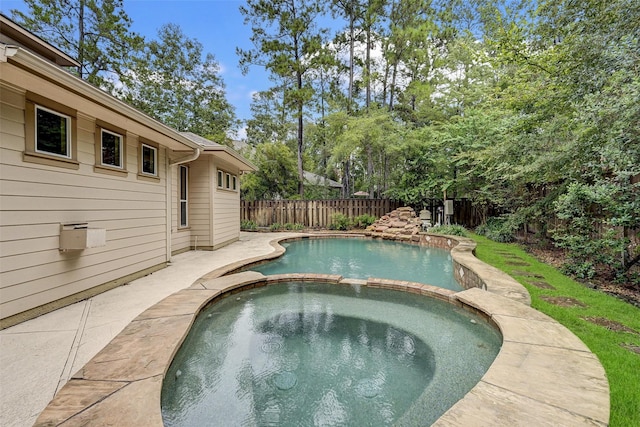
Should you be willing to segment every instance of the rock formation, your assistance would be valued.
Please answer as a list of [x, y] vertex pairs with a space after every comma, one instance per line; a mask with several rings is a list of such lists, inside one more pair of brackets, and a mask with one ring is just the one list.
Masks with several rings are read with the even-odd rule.
[[421, 230], [422, 223], [420, 219], [416, 214], [413, 208], [409, 207], [401, 207], [383, 216], [366, 229], [372, 234], [370, 235], [390, 239], [396, 239], [409, 240], [413, 236], [418, 234]]

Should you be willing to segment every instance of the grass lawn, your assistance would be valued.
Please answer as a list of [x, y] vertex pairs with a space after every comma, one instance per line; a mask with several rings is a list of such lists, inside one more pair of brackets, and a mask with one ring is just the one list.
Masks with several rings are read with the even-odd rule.
[[[625, 345], [640, 347], [640, 309], [601, 292], [590, 289], [569, 278], [553, 267], [538, 261], [517, 245], [497, 243], [480, 236], [470, 236], [477, 242], [476, 255], [479, 259], [504, 271], [524, 285], [531, 295], [532, 307], [552, 317], [569, 329], [584, 342], [599, 359], [605, 370], [609, 381], [611, 401], [610, 425], [616, 427], [640, 426], [640, 355], [624, 347]], [[558, 297], [568, 306], [561, 306], [545, 301], [545, 297]], [[556, 289], [543, 289], [549, 285]], [[576, 301], [567, 300], [568, 296]]]

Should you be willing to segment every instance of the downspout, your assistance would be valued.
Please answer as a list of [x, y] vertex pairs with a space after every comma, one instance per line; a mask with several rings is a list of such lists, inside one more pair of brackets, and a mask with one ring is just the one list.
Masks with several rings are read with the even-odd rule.
[[197, 159], [200, 155], [203, 149], [199, 148], [194, 148], [194, 152], [184, 157], [173, 160], [169, 162], [170, 167], [171, 166], [178, 165], [193, 161]]
[[172, 173], [172, 166], [179, 165], [196, 160], [200, 155], [203, 149], [199, 148], [194, 148], [193, 153], [179, 159], [171, 160], [166, 156], [166, 218], [167, 218], [166, 223], [166, 257], [167, 263], [171, 263], [172, 251], [172, 227], [173, 219], [171, 214], [172, 212], [172, 191], [171, 187], [173, 174]]

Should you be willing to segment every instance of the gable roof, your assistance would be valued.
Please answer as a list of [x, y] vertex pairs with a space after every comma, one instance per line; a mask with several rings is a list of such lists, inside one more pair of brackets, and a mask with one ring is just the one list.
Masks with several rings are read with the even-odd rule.
[[199, 145], [203, 150], [205, 155], [206, 153], [213, 154], [219, 157], [224, 161], [231, 164], [236, 167], [238, 167], [240, 171], [246, 172], [259, 170], [255, 165], [228, 146], [217, 143], [194, 133], [190, 132], [181, 132], [181, 134], [193, 142]]

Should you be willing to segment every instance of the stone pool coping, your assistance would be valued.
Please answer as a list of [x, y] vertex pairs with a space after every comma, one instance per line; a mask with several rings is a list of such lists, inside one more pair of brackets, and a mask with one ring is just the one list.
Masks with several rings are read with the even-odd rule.
[[[191, 286], [173, 294], [143, 312], [92, 359], [63, 387], [40, 415], [35, 425], [117, 425], [162, 426], [160, 399], [163, 378], [174, 356], [187, 334], [198, 312], [211, 301], [244, 289], [285, 281], [319, 281], [347, 285], [358, 285], [407, 291], [436, 298], [477, 313], [496, 325], [503, 335], [503, 344], [495, 361], [476, 386], [433, 424], [439, 426], [491, 425], [496, 426], [527, 425], [582, 425], [607, 426], [609, 418], [609, 390], [605, 372], [598, 360], [578, 338], [556, 321], [528, 306], [528, 292], [515, 280], [477, 260], [473, 255], [474, 242], [463, 238], [422, 234], [415, 243], [450, 247], [456, 273], [469, 288], [458, 292], [418, 283], [378, 279], [356, 280], [334, 275], [302, 274], [286, 274], [266, 276], [252, 271], [233, 273], [248, 264], [280, 256], [284, 251], [278, 239], [271, 242], [276, 250], [266, 256], [231, 264], [203, 276]], [[312, 235], [305, 234], [293, 239], [306, 238]]]

